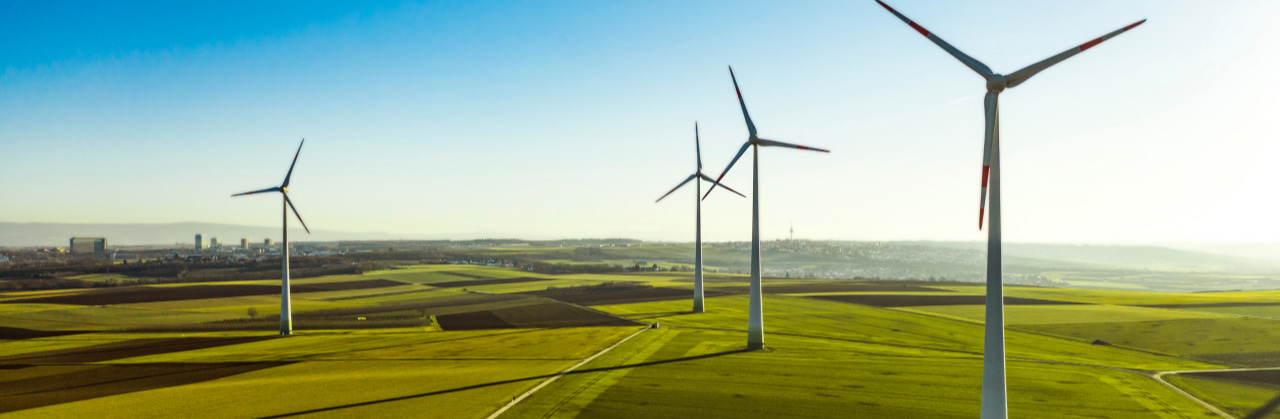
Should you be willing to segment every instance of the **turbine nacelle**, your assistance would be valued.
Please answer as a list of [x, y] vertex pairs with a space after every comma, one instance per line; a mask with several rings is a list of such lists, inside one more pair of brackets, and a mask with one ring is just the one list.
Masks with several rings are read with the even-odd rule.
[[994, 74], [987, 78], [987, 92], [1000, 93], [1008, 87], [1008, 75]]

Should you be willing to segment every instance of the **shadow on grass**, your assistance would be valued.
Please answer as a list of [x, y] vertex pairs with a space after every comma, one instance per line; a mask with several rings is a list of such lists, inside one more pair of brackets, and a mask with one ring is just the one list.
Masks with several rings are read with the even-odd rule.
[[624, 365], [577, 370], [566, 373], [559, 373], [542, 375], [498, 381], [412, 395], [344, 405], [263, 417], [263, 419], [281, 418], [304, 415], [327, 412], [350, 408], [369, 406], [386, 403], [439, 395], [533, 380], [547, 379], [560, 375], [572, 375], [644, 367], [683, 362], [712, 358], [740, 353], [753, 352], [744, 348], [734, 350], [701, 355]]
[[1277, 396], [1258, 409], [1252, 412], [1243, 419], [1261, 419], [1269, 416], [1269, 414], [1277, 409], [1280, 405], [1280, 396]]

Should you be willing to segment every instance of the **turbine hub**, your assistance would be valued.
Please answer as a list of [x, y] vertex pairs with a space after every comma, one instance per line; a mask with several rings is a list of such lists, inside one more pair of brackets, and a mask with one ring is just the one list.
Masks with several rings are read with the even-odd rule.
[[283, 187], [279, 190], [281, 190], [281, 192], [286, 193], [288, 192], [288, 188], [287, 187]]
[[995, 74], [987, 80], [987, 90], [990, 92], [999, 93], [1006, 89], [1007, 85], [1007, 75]]

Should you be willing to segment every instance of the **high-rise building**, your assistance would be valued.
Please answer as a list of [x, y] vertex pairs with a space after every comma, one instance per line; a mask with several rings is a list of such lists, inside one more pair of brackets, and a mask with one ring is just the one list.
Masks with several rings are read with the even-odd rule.
[[99, 237], [74, 237], [70, 239], [71, 253], [103, 253], [106, 249], [106, 239]]
[[274, 240], [270, 238], [264, 238], [264, 246], [274, 246], [275, 244]]
[[201, 234], [197, 233], [195, 236], [195, 250], [203, 250], [208, 247], [207, 242]]
[[211, 237], [210, 240], [210, 247], [217, 248], [222, 246], [222, 244], [218, 238], [216, 237]]
[[249, 249], [251, 244], [251, 243], [250, 239], [246, 238], [242, 238], [241, 241], [241, 248], [244, 249]]

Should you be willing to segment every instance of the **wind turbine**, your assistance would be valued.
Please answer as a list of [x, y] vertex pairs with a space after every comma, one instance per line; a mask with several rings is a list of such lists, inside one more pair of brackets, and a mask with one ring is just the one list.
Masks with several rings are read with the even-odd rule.
[[983, 378], [981, 409], [981, 418], [1007, 418], [1005, 369], [1003, 293], [1002, 286], [1000, 200], [999, 133], [998, 95], [1004, 90], [1019, 85], [1041, 71], [1144, 23], [1144, 19], [1026, 67], [1008, 75], [996, 74], [984, 64], [960, 51], [881, 1], [875, 1], [924, 36], [986, 79], [984, 154], [979, 222], [981, 228], [989, 187], [991, 211], [990, 216], [987, 267]]
[[281, 246], [282, 252], [282, 287], [280, 321], [280, 335], [285, 336], [292, 334], [290, 285], [289, 268], [289, 250], [287, 216], [291, 209], [309, 235], [309, 230], [296, 210], [287, 194], [292, 172], [305, 139], [303, 139], [299, 146], [285, 179], [279, 187], [275, 187], [231, 195], [232, 197], [270, 192], [280, 192], [283, 198], [283, 237]]
[[[695, 121], [695, 145], [697, 157], [697, 168], [695, 172], [674, 188], [654, 202], [657, 203], [691, 181], [697, 179], [695, 196], [696, 206], [696, 228], [694, 290], [694, 300], [693, 313], [700, 313], [704, 312], [702, 251], [701, 232], [701, 181], [706, 180], [713, 183], [718, 183], [702, 172], [702, 164], [700, 154], [700, 142], [697, 125]], [[726, 189], [745, 198], [745, 196], [722, 184], [720, 185]]]
[[828, 153], [829, 150], [815, 148], [759, 138], [756, 129], [749, 115], [731, 67], [729, 69], [749, 133], [749, 138], [723, 172], [713, 183], [703, 198], [709, 195], [733, 166], [749, 147], [753, 149], [753, 211], [752, 224], [751, 275], [748, 324], [748, 349], [763, 349], [763, 323], [761, 285], [761, 256], [759, 228], [759, 193], [758, 148], [762, 146], [786, 147]]

